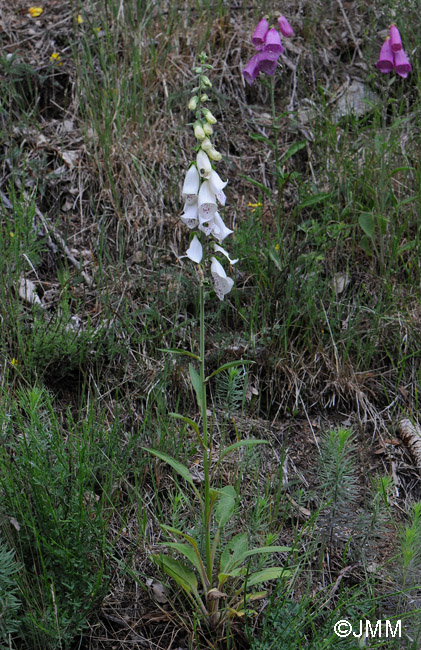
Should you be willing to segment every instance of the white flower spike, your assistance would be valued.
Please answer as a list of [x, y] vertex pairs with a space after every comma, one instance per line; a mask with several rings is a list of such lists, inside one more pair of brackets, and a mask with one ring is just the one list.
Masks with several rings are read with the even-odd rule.
[[215, 252], [219, 252], [223, 254], [229, 261], [231, 265], [233, 265], [239, 261], [239, 259], [232, 260], [229, 256], [228, 252], [222, 247], [215, 243], [214, 246], [214, 248]]
[[200, 180], [198, 171], [195, 165], [192, 165], [188, 170], [186, 174], [183, 186], [182, 195], [188, 205], [192, 204], [196, 202], [198, 193]]
[[211, 271], [212, 279], [213, 277], [214, 289], [216, 294], [220, 300], [223, 300], [225, 295], [230, 292], [233, 286], [234, 282], [232, 278], [227, 277], [226, 273], [222, 266], [216, 258], [212, 257]]
[[195, 234], [192, 240], [190, 246], [186, 252], [186, 256], [194, 262], [198, 264], [201, 262], [203, 255], [203, 251], [202, 246], [199, 240]]

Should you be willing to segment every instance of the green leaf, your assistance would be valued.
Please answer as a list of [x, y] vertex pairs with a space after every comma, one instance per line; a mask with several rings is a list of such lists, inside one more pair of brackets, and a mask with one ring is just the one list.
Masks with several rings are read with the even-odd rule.
[[221, 573], [229, 573], [238, 563], [238, 558], [248, 551], [247, 533], [241, 533], [234, 536], [225, 547], [221, 555], [220, 564], [220, 569]]
[[199, 428], [196, 422], [195, 422], [190, 418], [177, 413], [172, 412], [168, 414], [173, 418], [178, 419], [184, 421], [185, 423], [190, 425], [196, 433], [199, 439], [202, 444], [202, 439], [200, 435]]
[[364, 251], [367, 255], [371, 256], [373, 251], [372, 250], [372, 245], [371, 241], [367, 236], [363, 236], [360, 241], [360, 246]]
[[269, 196], [272, 196], [272, 192], [270, 188], [266, 187], [265, 185], [249, 176], [241, 174], [240, 173], [240, 177], [249, 182], [260, 189], [261, 191], [265, 193]]
[[197, 595], [197, 578], [193, 572], [181, 562], [163, 554], [155, 554], [150, 556], [151, 560], [165, 571], [165, 573], [171, 577], [181, 587], [189, 594], [192, 592]]
[[274, 146], [272, 142], [269, 138], [258, 133], [253, 133], [249, 135], [250, 139], [257, 141], [264, 142], [273, 148], [273, 146]]
[[268, 444], [268, 441], [264, 440], [256, 439], [247, 439], [235, 443], [225, 448], [221, 454], [218, 463], [229, 453], [240, 447], [252, 446], [260, 444]]
[[200, 357], [197, 355], [191, 352], [183, 350], [177, 349], [165, 349], [157, 348], [157, 351], [160, 351], [166, 353], [172, 353], [172, 354], [188, 356], [200, 361]]
[[219, 528], [223, 528], [229, 520], [233, 514], [235, 506], [236, 498], [236, 492], [233, 486], [226, 486], [219, 490], [220, 497], [217, 505], [215, 511], [215, 517], [218, 523]]
[[316, 204], [325, 201], [331, 197], [331, 193], [319, 193], [309, 197], [303, 201], [297, 206], [296, 210], [299, 211], [302, 209]]
[[255, 362], [256, 361], [248, 360], [239, 360], [237, 361], [227, 362], [221, 366], [213, 372], [207, 377], [206, 376], [205, 382], [206, 382], [219, 373], [230, 368], [249, 364], [254, 364]]
[[148, 448], [142, 447], [142, 449], [155, 456], [167, 463], [179, 474], [190, 484], [195, 488], [193, 478], [190, 473], [187, 467], [166, 454], [162, 452]]
[[372, 240], [373, 240], [375, 232], [375, 223], [373, 217], [371, 213], [364, 212], [360, 216], [358, 221], [360, 226], [366, 235]]
[[239, 563], [243, 562], [247, 557], [258, 554], [275, 553], [285, 552], [289, 552], [292, 550], [291, 547], [281, 546], [267, 546], [265, 547], [255, 548], [248, 551], [244, 553], [242, 557], [238, 560], [238, 564]]
[[269, 250], [269, 256], [272, 261], [280, 272], [284, 271], [283, 270], [281, 263], [281, 261], [278, 253], [275, 248], [271, 247]]
[[190, 545], [182, 543], [173, 542], [165, 543], [165, 542], [161, 544], [176, 550], [185, 556], [197, 570], [201, 573], [202, 569], [200, 562], [198, 558], [194, 549]]
[[263, 582], [280, 578], [281, 577], [288, 577], [292, 572], [282, 567], [270, 567], [260, 571], [248, 576], [247, 582], [247, 586], [250, 587]]
[[192, 364], [189, 364], [189, 372], [191, 381], [196, 394], [198, 405], [201, 410], [202, 407], [202, 389], [203, 389], [201, 380], [199, 375], [194, 368]]
[[280, 161], [281, 164], [285, 162], [294, 155], [300, 150], [302, 149], [306, 146], [306, 142], [305, 141], [301, 141], [292, 145], [287, 151], [281, 158]]

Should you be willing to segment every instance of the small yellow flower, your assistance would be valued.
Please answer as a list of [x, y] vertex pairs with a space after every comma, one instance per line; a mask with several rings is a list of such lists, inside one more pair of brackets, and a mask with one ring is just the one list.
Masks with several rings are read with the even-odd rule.
[[278, 244], [277, 243], [274, 247], [276, 251], [279, 251], [280, 249], [280, 245]]
[[11, 360], [11, 364], [13, 367], [17, 367], [18, 364], [17, 359], [13, 358]]
[[43, 8], [41, 7], [31, 6], [28, 11], [31, 17], [35, 18], [40, 16], [43, 12]]
[[9, 234], [11, 238], [14, 238], [15, 237], [15, 233], [11, 231], [10, 232]]
[[60, 53], [55, 52], [51, 54], [50, 58], [50, 62], [58, 64], [60, 66], [62, 65]]
[[84, 20], [81, 14], [78, 14], [77, 17], [77, 22], [78, 24], [82, 24], [84, 21]]

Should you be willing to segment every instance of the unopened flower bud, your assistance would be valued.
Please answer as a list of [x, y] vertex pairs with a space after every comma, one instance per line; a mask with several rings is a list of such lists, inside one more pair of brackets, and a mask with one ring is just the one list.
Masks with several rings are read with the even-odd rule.
[[211, 125], [207, 122], [203, 125], [204, 134], [205, 132], [206, 136], [212, 135], [213, 131], [213, 129]]
[[209, 158], [205, 152], [200, 149], [196, 158], [196, 162], [197, 168], [201, 177], [206, 179], [210, 177], [212, 170], [211, 164]]
[[209, 78], [205, 75], [203, 75], [202, 78], [202, 82], [203, 86], [208, 87], [212, 87], [212, 84]]
[[205, 108], [202, 108], [202, 112], [207, 122], [211, 124], [215, 124], [217, 121], [216, 119], [211, 112], [211, 111]]
[[191, 111], [195, 111], [197, 107], [199, 101], [197, 96], [193, 96], [190, 100], [188, 106], [188, 107]]
[[212, 147], [211, 149], [207, 149], [206, 151], [210, 159], [217, 162], [221, 160], [222, 158], [222, 154]]
[[202, 140], [206, 138], [205, 133], [201, 124], [199, 121], [196, 121], [193, 126], [194, 126], [194, 134], [197, 139]]
[[201, 97], [201, 101], [204, 102], [209, 100], [209, 99], [208, 95], [204, 94]]
[[205, 137], [202, 141], [201, 144], [201, 148], [205, 151], [207, 152], [208, 150], [213, 149], [213, 146], [209, 138]]

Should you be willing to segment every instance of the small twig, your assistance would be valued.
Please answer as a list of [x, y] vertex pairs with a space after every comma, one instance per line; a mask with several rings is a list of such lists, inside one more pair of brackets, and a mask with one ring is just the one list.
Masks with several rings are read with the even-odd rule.
[[355, 568], [359, 566], [359, 564], [355, 564], [344, 568], [340, 573], [334, 585], [330, 591], [327, 598], [323, 604], [321, 605], [320, 610], [324, 608], [328, 603], [331, 599], [332, 597], [338, 589], [341, 582], [345, 575], [349, 572]]
[[59, 245], [71, 264], [79, 271], [86, 285], [91, 288], [94, 283], [92, 278], [87, 273], [83, 271], [81, 265], [73, 255], [61, 235], [57, 232], [52, 224], [48, 222], [36, 205], [35, 210], [37, 216], [40, 220], [46, 232], [46, 234], [53, 238], [56, 242]]
[[363, 59], [363, 56], [358, 44], [351, 25], [349, 21], [343, 6], [342, 1], [343, 0], [337, 0], [345, 21], [357, 51], [360, 58]]

